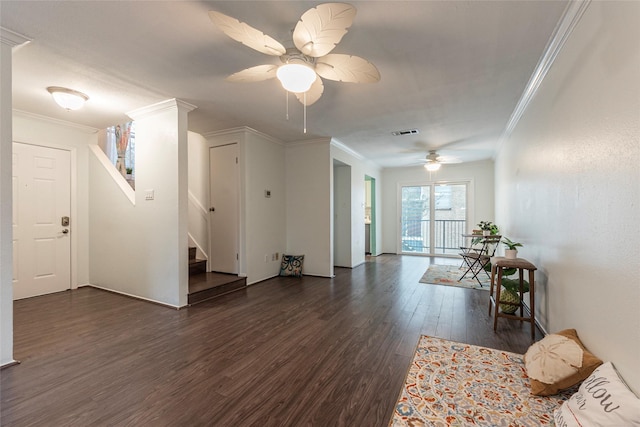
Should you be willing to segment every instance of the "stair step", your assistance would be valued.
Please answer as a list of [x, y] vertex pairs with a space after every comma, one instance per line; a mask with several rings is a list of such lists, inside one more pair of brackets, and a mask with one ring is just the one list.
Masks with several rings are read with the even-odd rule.
[[196, 274], [205, 273], [206, 271], [206, 265], [207, 261], [206, 260], [194, 259], [190, 259], [189, 262], [189, 274], [190, 276]]
[[228, 293], [246, 288], [246, 277], [231, 276], [227, 282], [223, 283], [218, 283], [214, 285], [210, 282], [207, 281], [207, 274], [212, 276], [212, 273], [204, 273], [204, 274], [193, 276], [190, 280], [190, 291], [188, 297], [188, 304], [191, 305], [224, 295]]

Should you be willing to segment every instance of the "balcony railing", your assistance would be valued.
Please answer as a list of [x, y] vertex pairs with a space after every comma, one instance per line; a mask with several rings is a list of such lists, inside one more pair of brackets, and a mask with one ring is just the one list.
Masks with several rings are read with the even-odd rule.
[[462, 234], [466, 233], [466, 220], [434, 220], [434, 248], [430, 251], [430, 220], [403, 220], [402, 225], [402, 247], [400, 251], [410, 253], [443, 254], [457, 254], [465, 243]]

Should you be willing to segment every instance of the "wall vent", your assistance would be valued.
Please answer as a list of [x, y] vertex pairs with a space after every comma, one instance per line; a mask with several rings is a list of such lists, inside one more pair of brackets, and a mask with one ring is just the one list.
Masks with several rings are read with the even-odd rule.
[[416, 129], [406, 129], [408, 130], [403, 130], [395, 131], [391, 132], [392, 135], [397, 136], [409, 135], [414, 134], [418, 134], [420, 130]]

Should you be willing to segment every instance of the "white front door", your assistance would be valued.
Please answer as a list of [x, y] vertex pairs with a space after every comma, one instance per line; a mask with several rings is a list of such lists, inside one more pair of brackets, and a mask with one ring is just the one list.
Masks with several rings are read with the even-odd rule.
[[70, 151], [18, 143], [13, 143], [13, 290], [14, 300], [70, 289], [70, 247], [71, 224], [63, 226], [63, 217], [70, 218]]
[[212, 271], [218, 272], [238, 274], [238, 267], [239, 228], [238, 165], [238, 154], [237, 143], [210, 148], [210, 214], [211, 246], [210, 267]]

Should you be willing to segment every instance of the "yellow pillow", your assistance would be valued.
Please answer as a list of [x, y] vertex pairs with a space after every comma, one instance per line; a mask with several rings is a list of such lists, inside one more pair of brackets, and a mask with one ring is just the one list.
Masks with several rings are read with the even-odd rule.
[[567, 329], [548, 336], [530, 346], [524, 356], [525, 368], [530, 379], [532, 395], [547, 396], [555, 394], [559, 391], [570, 387], [587, 378], [602, 362], [585, 348], [579, 339], [575, 329]]

